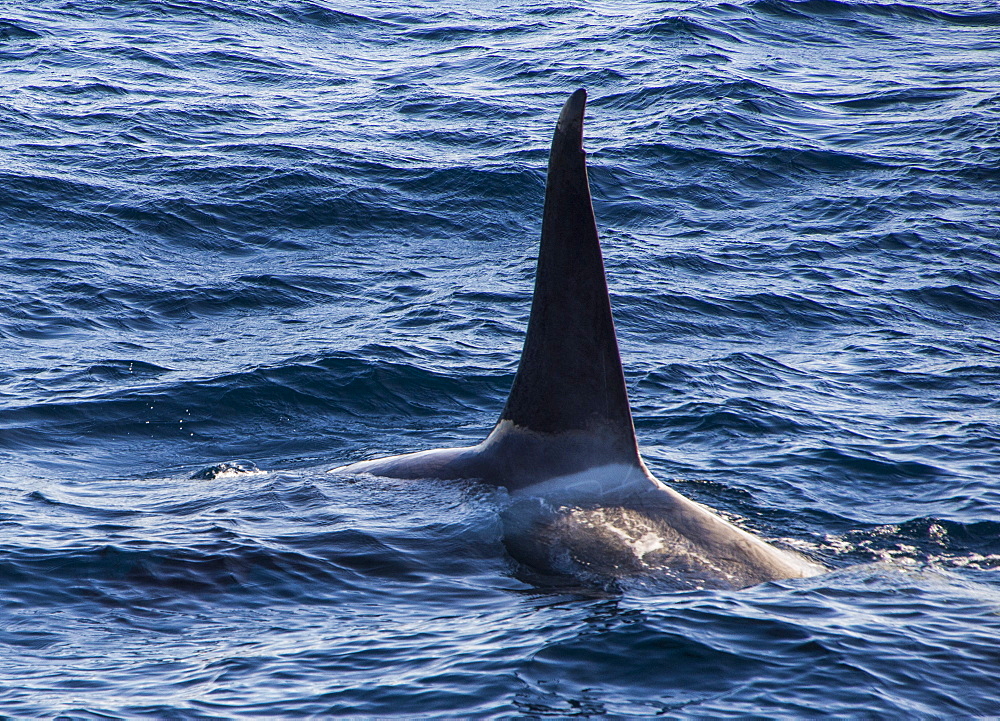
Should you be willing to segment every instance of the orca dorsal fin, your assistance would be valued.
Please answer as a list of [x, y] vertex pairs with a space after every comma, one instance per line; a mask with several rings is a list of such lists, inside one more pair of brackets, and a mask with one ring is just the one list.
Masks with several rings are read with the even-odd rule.
[[618, 347], [591, 197], [582, 140], [586, 90], [580, 88], [568, 99], [561, 112], [553, 138], [549, 161], [540, 248], [529, 324], [517, 373], [500, 422], [508, 421], [520, 429], [546, 434], [582, 431], [598, 432], [629, 461], [638, 459], [633, 425]]

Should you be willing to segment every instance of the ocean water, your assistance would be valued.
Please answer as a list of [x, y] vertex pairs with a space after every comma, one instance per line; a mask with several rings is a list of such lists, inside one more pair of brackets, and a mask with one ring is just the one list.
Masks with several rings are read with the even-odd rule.
[[[676, 0], [546, 4], [534, 2], [334, 3], [322, 0], [10, 0], [0, 10], [0, 713], [18, 717], [469, 716], [964, 716], [1000, 714], [1000, 9], [992, 0]], [[377, 455], [479, 441], [494, 424], [512, 381], [528, 316], [549, 138], [562, 100], [578, 86], [590, 91], [586, 137], [592, 188], [640, 446], [654, 474], [752, 530], [829, 565], [830, 574], [733, 591], [672, 587], [642, 564], [642, 548], [612, 517], [584, 517], [613, 564], [585, 564], [574, 545], [517, 531], [518, 509], [504, 491], [469, 483], [337, 477], [328, 468]]]

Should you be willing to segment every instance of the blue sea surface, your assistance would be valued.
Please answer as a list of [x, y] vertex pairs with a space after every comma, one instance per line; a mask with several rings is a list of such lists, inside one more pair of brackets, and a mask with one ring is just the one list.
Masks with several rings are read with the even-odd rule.
[[[523, 2], [336, 3], [322, 0], [10, 0], [0, 11], [0, 713], [17, 717], [470, 716], [905, 717], [1000, 715], [1000, 10], [994, 0], [631, 0], [574, 4]], [[644, 564], [637, 538], [610, 516], [577, 519], [615, 563], [593, 566], [568, 540], [519, 536], [516, 506], [504, 491], [469, 482], [407, 481], [328, 474], [330, 467], [378, 455], [479, 441], [495, 423], [514, 376], [529, 311], [549, 141], [561, 103], [579, 86], [590, 92], [586, 131], [591, 184], [640, 447], [653, 473], [750, 530], [829, 565], [830, 574], [733, 591], [672, 587]]]

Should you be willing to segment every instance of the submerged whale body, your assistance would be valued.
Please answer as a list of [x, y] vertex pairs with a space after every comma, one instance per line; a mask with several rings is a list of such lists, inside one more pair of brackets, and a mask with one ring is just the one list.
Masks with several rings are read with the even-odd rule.
[[398, 478], [476, 479], [506, 488], [517, 496], [531, 496], [582, 508], [611, 509], [641, 515], [656, 531], [657, 547], [667, 566], [685, 569], [700, 582], [738, 588], [770, 580], [811, 576], [826, 570], [796, 554], [775, 547], [733, 525], [702, 505], [691, 501], [653, 477], [640, 458], [619, 353], [589, 187], [582, 139], [586, 92], [580, 88], [568, 100], [560, 113], [551, 148], [535, 287], [527, 333], [514, 383], [499, 421], [486, 439], [476, 446], [436, 449], [355, 463], [332, 470], [344, 474], [368, 474]]

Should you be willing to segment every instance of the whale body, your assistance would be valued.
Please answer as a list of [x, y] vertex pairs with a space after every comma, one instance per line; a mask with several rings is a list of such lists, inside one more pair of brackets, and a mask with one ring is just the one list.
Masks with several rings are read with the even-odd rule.
[[584, 508], [615, 508], [641, 514], [655, 524], [662, 557], [717, 585], [738, 588], [772, 580], [813, 576], [827, 569], [795, 553], [774, 546], [737, 527], [653, 477], [639, 454], [616, 336], [590, 191], [582, 140], [586, 92], [580, 88], [566, 101], [557, 123], [550, 152], [540, 247], [530, 318], [521, 358], [509, 397], [494, 429], [480, 444], [466, 447], [434, 449], [354, 463], [331, 470], [340, 474], [367, 474], [404, 479], [474, 479], [508, 489], [515, 496], [531, 496]]

